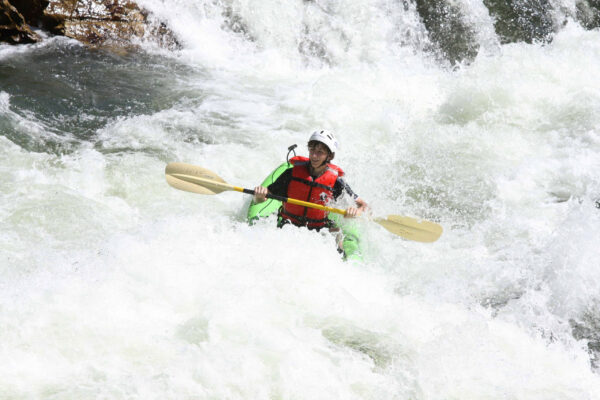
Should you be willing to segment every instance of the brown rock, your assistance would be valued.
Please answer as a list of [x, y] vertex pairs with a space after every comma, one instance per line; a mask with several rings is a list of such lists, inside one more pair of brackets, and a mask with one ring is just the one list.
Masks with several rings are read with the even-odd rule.
[[54, 34], [63, 35], [76, 39], [84, 43], [95, 46], [108, 46], [112, 48], [121, 47], [125, 48], [130, 47], [136, 38], [146, 37], [152, 39], [160, 45], [166, 47], [178, 47], [177, 41], [171, 31], [163, 24], [148, 21], [147, 12], [139, 8], [135, 2], [130, 0], [0, 0], [0, 41], [14, 44], [35, 42], [40, 40], [39, 36], [30, 30], [29, 25], [42, 27]]
[[118, 43], [122, 44], [126, 44], [130, 43], [133, 37], [142, 37], [145, 31], [145, 27], [143, 22], [132, 22], [115, 20], [75, 20], [69, 19], [64, 22], [65, 35], [91, 45], [101, 45], [105, 43], [113, 45]]
[[149, 25], [147, 18], [147, 13], [140, 9], [135, 2], [127, 0], [50, 0], [45, 12], [44, 27], [56, 34], [61, 34], [94, 46], [130, 46], [133, 39], [143, 37], [147, 32], [151, 36], [156, 36], [158, 43], [164, 43], [164, 37], [168, 37], [171, 45], [176, 45], [176, 41], [171, 33], [163, 27], [161, 31]]
[[40, 37], [32, 31], [26, 22], [24, 17], [20, 14], [18, 10], [10, 4], [8, 0], [0, 0], [0, 42], [4, 42], [12, 44], [17, 44], [34, 43], [39, 41]]
[[23, 16], [26, 22], [30, 25], [34, 26], [38, 26], [43, 15], [43, 12], [49, 3], [49, 0], [8, 0], [12, 6], [16, 8], [19, 13]]

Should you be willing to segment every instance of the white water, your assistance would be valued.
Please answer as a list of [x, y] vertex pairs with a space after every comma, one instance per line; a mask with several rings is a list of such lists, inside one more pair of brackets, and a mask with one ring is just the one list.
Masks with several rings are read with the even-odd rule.
[[[183, 51], [162, 53], [194, 71], [176, 80], [170, 90], [186, 94], [164, 111], [111, 118], [91, 139], [65, 155], [29, 151], [0, 135], [0, 398], [83, 399], [600, 399], [600, 382], [585, 341], [573, 334], [573, 324], [599, 319], [600, 257], [596, 248], [600, 233], [600, 212], [593, 203], [600, 195], [600, 31], [585, 31], [571, 23], [547, 46], [516, 44], [499, 47], [490, 36], [489, 18], [481, 14], [481, 5], [472, 5], [481, 27], [480, 39], [487, 50], [472, 65], [449, 72], [420, 51], [425, 36], [413, 13], [392, 2], [314, 1], [209, 2], [149, 0], [142, 2], [170, 24], [183, 41]], [[302, 149], [310, 131], [321, 126], [334, 130], [343, 144], [336, 160], [346, 171], [353, 189], [369, 202], [376, 213], [420, 216], [440, 222], [446, 231], [435, 244], [407, 242], [364, 220], [364, 263], [343, 263], [330, 237], [293, 228], [276, 229], [272, 220], [248, 228], [243, 219], [248, 199], [234, 192], [207, 198], [174, 190], [164, 182], [164, 165], [173, 160], [209, 167], [230, 183], [249, 187], [258, 184], [285, 156], [287, 146], [296, 142]], [[73, 140], [71, 133], [57, 134], [33, 113], [26, 115], [14, 111], [15, 98], [0, 88], [0, 114], [12, 127], [39, 140]], [[246, 35], [230, 33], [221, 14], [228, 6], [245, 22]], [[307, 39], [319, 44], [318, 56], [298, 50]], [[1, 48], [0, 59], [21, 56], [27, 51]]]

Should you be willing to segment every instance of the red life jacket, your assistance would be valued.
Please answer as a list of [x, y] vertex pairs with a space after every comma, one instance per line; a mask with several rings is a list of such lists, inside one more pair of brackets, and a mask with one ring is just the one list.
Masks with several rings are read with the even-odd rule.
[[[345, 175], [341, 168], [332, 164], [327, 164], [327, 168], [324, 173], [315, 179], [310, 176], [309, 169], [309, 159], [305, 157], [297, 156], [288, 160], [294, 165], [292, 168], [292, 177], [287, 189], [287, 197], [323, 205], [330, 201], [333, 197], [333, 188], [337, 178]], [[306, 226], [310, 228], [322, 228], [328, 224], [328, 211], [315, 209], [292, 204], [285, 202], [280, 211], [280, 216], [299, 226]]]

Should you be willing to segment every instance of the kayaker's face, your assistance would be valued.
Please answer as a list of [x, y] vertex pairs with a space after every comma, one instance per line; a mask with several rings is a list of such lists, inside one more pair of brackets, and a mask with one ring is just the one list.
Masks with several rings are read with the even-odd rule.
[[316, 144], [318, 145], [313, 146], [309, 146], [308, 151], [309, 149], [309, 157], [312, 167], [315, 168], [321, 167], [327, 159], [329, 155], [329, 152], [326, 146], [320, 143]]

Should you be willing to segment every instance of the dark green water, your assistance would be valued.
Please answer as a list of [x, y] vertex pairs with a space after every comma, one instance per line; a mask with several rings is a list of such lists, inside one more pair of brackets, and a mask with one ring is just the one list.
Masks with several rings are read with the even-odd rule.
[[[81, 141], [94, 142], [97, 131], [111, 121], [124, 117], [153, 113], [169, 108], [186, 97], [186, 89], [180, 85], [180, 80], [193, 72], [193, 69], [166, 57], [153, 56], [141, 51], [122, 54], [101, 50], [93, 50], [66, 40], [58, 40], [52, 45], [4, 58], [0, 64], [0, 89], [10, 95], [10, 109], [17, 118], [0, 117], [0, 128], [5, 136], [28, 151], [61, 153], [69, 151]], [[34, 121], [45, 135], [28, 130], [28, 126], [22, 124], [20, 118]]]

